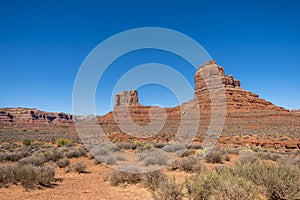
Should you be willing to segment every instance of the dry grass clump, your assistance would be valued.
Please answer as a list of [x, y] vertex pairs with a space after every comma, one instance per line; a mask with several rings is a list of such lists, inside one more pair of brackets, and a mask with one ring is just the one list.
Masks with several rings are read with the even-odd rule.
[[236, 164], [240, 164], [242, 165], [250, 163], [257, 163], [258, 159], [257, 155], [256, 154], [256, 153], [251, 150], [243, 150], [239, 152], [239, 155], [236, 162], [238, 163]]
[[85, 162], [81, 161], [77, 161], [70, 165], [70, 168], [74, 171], [78, 172], [79, 173], [86, 173], [86, 166]]
[[124, 171], [117, 171], [119, 170], [112, 171], [106, 174], [105, 178], [105, 181], [109, 181], [110, 182], [112, 186], [117, 186], [117, 185], [126, 183], [129, 184], [134, 184], [138, 183], [142, 181], [142, 174], [138, 173], [136, 172], [138, 172], [137, 168], [133, 167], [128, 167], [125, 169], [122, 170]]
[[70, 165], [70, 160], [66, 158], [63, 158], [61, 159], [56, 162], [59, 167], [62, 168], [63, 168]]
[[156, 150], [155, 151], [151, 151], [147, 153], [139, 153], [138, 155], [139, 159], [143, 161], [144, 165], [148, 166], [149, 165], [166, 165], [168, 160], [168, 157], [160, 151]]
[[21, 151], [19, 152], [15, 152], [1, 153], [0, 156], [0, 162], [4, 161], [8, 161], [15, 162], [29, 155], [30, 154], [26, 151]]
[[74, 158], [82, 157], [86, 156], [87, 152], [83, 147], [72, 147], [68, 149], [67, 150], [64, 154], [67, 158], [72, 158], [76, 157]]
[[192, 173], [200, 171], [202, 168], [199, 158], [190, 156], [189, 157], [185, 157], [181, 159], [176, 160], [173, 164], [169, 166], [169, 170], [178, 170], [176, 169], [183, 171]]
[[163, 147], [162, 149], [167, 152], [174, 152], [178, 151], [182, 150], [181, 151], [186, 149], [186, 145], [181, 143], [176, 143], [172, 144], [169, 144]]
[[212, 149], [205, 157], [205, 160], [209, 163], [222, 163], [223, 152], [221, 150], [214, 148], [216, 149]]
[[168, 179], [160, 183], [158, 190], [152, 191], [153, 196], [155, 200], [182, 200], [184, 196], [183, 189], [183, 184], [178, 184], [175, 179], [174, 176], [172, 179]]
[[8, 165], [0, 165], [0, 187], [6, 186], [6, 187], [11, 185], [12, 184], [19, 184], [23, 186], [25, 188], [33, 188], [37, 185], [46, 186], [50, 186], [52, 181], [54, 181], [55, 172], [55, 168], [52, 166], [36, 166], [30, 165], [10, 164]]
[[281, 164], [277, 165], [273, 165], [261, 163], [250, 163], [250, 164], [238, 166], [234, 169], [233, 174], [240, 177], [243, 177], [250, 181], [256, 185], [261, 186], [265, 189], [265, 195], [270, 199], [274, 199], [276, 196], [276, 199], [300, 199], [300, 185], [299, 187], [300, 179], [300, 174], [299, 169], [295, 168], [296, 167]]
[[258, 152], [257, 154], [259, 158], [266, 160], [271, 160], [276, 161], [280, 159], [281, 157], [282, 159], [282, 155], [278, 154], [279, 153], [264, 152]]
[[142, 182], [152, 192], [154, 199], [222, 199], [220, 200], [231, 199], [236, 200], [243, 199], [247, 200], [254, 199], [299, 199], [300, 195], [300, 189], [299, 185], [300, 179], [300, 173], [297, 168], [285, 165], [274, 165], [263, 163], [253, 163], [249, 162], [242, 165], [240, 164], [229, 167], [223, 167], [216, 171], [203, 168], [198, 172], [186, 178], [185, 182], [182, 184], [176, 182], [175, 178], [171, 179], [168, 178], [160, 171], [143, 174], [133, 173], [138, 171], [137, 169], [127, 170], [131, 172], [113, 171], [106, 176], [106, 180], [110, 181], [112, 185], [126, 184], [134, 184]]
[[40, 166], [44, 164], [46, 160], [44, 158], [40, 157], [36, 157], [30, 156], [32, 157], [27, 157], [23, 158], [17, 162], [21, 165], [29, 165]]

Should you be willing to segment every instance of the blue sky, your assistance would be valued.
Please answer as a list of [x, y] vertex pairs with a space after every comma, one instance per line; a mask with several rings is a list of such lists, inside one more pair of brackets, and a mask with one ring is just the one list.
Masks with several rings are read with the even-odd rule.
[[[234, 0], [219, 1], [209, 0], [179, 1], [175, 0], [131, 1], [65, 1], [1, 0], [0, 5], [0, 66], [1, 71], [0, 86], [1, 92], [0, 107], [32, 107], [48, 111], [60, 111], [72, 113], [72, 94], [74, 81], [78, 70], [81, 64], [90, 51], [107, 38], [125, 30], [141, 27], [163, 27], [179, 31], [191, 37], [201, 44], [218, 64], [224, 67], [227, 74], [232, 74], [240, 80], [243, 88], [256, 93], [275, 104], [289, 109], [300, 108], [299, 78], [300, 74], [300, 1], [248, 1]], [[116, 60], [108, 70], [105, 77], [100, 81], [96, 95], [96, 109], [98, 114], [104, 114], [111, 109], [111, 92], [118, 77], [137, 64], [156, 62], [170, 65], [178, 70], [188, 78], [193, 85], [194, 70], [185, 61], [167, 52], [150, 50], [142, 52], [133, 52]], [[147, 85], [139, 89], [141, 103], [148, 105], [158, 104], [169, 107], [177, 105], [177, 101], [174, 95], [165, 88], [154, 85]]]

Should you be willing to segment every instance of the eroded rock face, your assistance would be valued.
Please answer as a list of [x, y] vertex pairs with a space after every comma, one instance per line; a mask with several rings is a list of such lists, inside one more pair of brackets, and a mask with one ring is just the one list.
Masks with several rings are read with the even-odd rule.
[[231, 113], [232, 112], [257, 111], [261, 110], [262, 111], [286, 111], [285, 109], [274, 105], [270, 102], [263, 99], [259, 98], [259, 95], [247, 91], [241, 88], [241, 84], [239, 80], [235, 79], [232, 75], [227, 76], [224, 69], [221, 66], [217, 65], [215, 61], [207, 61], [204, 67], [200, 66], [196, 73], [194, 77], [195, 85], [195, 97], [198, 101], [202, 107], [209, 109], [211, 104], [210, 92], [217, 98], [213, 99], [220, 102], [224, 102], [224, 96], [221, 95], [221, 93], [225, 93], [226, 97], [226, 106], [227, 112]]
[[[165, 108], [166, 118], [163, 128], [156, 134], [151, 137], [142, 139], [123, 132], [119, 127], [119, 123], [126, 123], [126, 121], [119, 121], [115, 119], [114, 113], [125, 119], [131, 118], [133, 122], [140, 126], [147, 126], [151, 121], [149, 112], [154, 110], [153, 119], [159, 119], [161, 113], [156, 111], [150, 106], [144, 106], [138, 103], [138, 94], [136, 90], [125, 91], [115, 96], [115, 107], [113, 111], [103, 116], [99, 117], [99, 122], [102, 129], [108, 138], [116, 142], [123, 142], [129, 140], [139, 140], [155, 142], [169, 142], [173, 140], [182, 122], [183, 116], [189, 119], [183, 122], [192, 129], [198, 128], [197, 136], [192, 140], [195, 142], [201, 142], [207, 131], [210, 123], [212, 112], [221, 112], [220, 106], [226, 104], [226, 118], [222, 133], [218, 143], [235, 146], [248, 145], [291, 149], [300, 148], [300, 141], [291, 138], [299, 138], [300, 128], [300, 115], [299, 111], [291, 112], [283, 108], [276, 106], [270, 102], [260, 98], [257, 94], [242, 89], [240, 81], [230, 75], [226, 75], [225, 70], [214, 61], [207, 61], [204, 66], [200, 66], [194, 76], [195, 86], [195, 94], [194, 99], [179, 106], [172, 108]], [[18, 128], [35, 127], [49, 127], [56, 130], [57, 127], [74, 127], [73, 119], [72, 115], [61, 113], [52, 113], [40, 111], [35, 109], [15, 108], [4, 108], [0, 110], [0, 128], [9, 128], [14, 127]], [[198, 127], [191, 123], [198, 119], [192, 113], [199, 107], [200, 117], [200, 121]], [[133, 127], [132, 131], [134, 134], [135, 130]], [[289, 139], [282, 139], [283, 136]], [[212, 94], [215, 98], [210, 98]], [[217, 109], [212, 110], [212, 106]]]
[[135, 90], [130, 90], [126, 91], [123, 91], [122, 93], [115, 95], [115, 107], [125, 105], [137, 105], [138, 103], [138, 92]]
[[69, 114], [61, 113], [48, 112], [40, 111], [36, 109], [22, 108], [1, 108], [0, 111], [0, 127], [17, 127], [21, 128], [32, 127], [39, 127], [60, 126], [69, 126], [73, 124], [73, 116]]
[[[260, 98], [257, 94], [242, 89], [240, 81], [230, 75], [226, 75], [225, 70], [214, 61], [207, 61], [204, 66], [200, 66], [194, 76], [195, 86], [195, 98], [189, 102], [183, 104], [183, 105], [172, 108], [166, 108], [167, 117], [164, 127], [157, 134], [152, 137], [138, 140], [153, 141], [162, 141], [166, 142], [171, 141], [175, 136], [178, 130], [183, 115], [188, 115], [189, 119], [186, 123], [196, 120], [194, 116], [189, 114], [189, 108], [191, 112], [198, 106], [201, 113], [197, 136], [193, 141], [201, 142], [205, 134], [210, 123], [211, 111], [212, 104], [217, 109], [212, 112], [221, 112], [218, 108], [225, 103], [226, 107], [226, 118], [222, 134], [219, 140], [220, 143], [234, 146], [245, 145], [250, 145], [259, 146], [268, 145], [275, 148], [286, 148], [286, 144], [297, 146], [297, 141], [281, 141], [275, 138], [281, 135], [293, 135], [300, 131], [300, 115], [274, 105], [272, 103]], [[127, 108], [132, 119], [137, 125], [145, 126], [151, 121], [149, 117], [149, 111], [151, 107], [138, 104], [138, 101], [129, 100], [133, 97], [138, 100], [137, 92], [134, 96], [132, 91], [128, 91], [116, 96], [116, 105], [114, 112], [125, 117], [124, 110], [120, 109], [122, 102], [131, 104]], [[99, 118], [102, 128], [108, 135], [111, 140], [116, 141], [137, 140], [133, 136], [122, 132], [118, 127], [118, 122], [114, 121], [113, 112], [111, 112]], [[274, 135], [274, 140], [263, 140], [265, 134]], [[245, 135], [248, 139], [240, 138], [241, 135]], [[214, 94], [214, 101], [211, 100], [211, 94]], [[181, 111], [183, 106], [188, 110]]]

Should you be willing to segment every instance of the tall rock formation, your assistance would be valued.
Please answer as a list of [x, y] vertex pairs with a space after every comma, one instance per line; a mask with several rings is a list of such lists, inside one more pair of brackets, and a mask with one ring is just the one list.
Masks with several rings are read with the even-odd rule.
[[[220, 93], [225, 93], [226, 101], [226, 109], [228, 113], [235, 112], [242, 112], [265, 111], [286, 111], [285, 109], [274, 105], [270, 102], [263, 99], [259, 98], [259, 95], [247, 91], [241, 88], [241, 84], [239, 80], [235, 79], [232, 75], [226, 75], [224, 69], [220, 66], [216, 64], [216, 60], [206, 61], [205, 66], [200, 66], [196, 73], [194, 77], [195, 85], [195, 97], [199, 102], [201, 107], [207, 107], [209, 108], [211, 104], [210, 93], [214, 93], [216, 98], [221, 97]], [[216, 99], [216, 101], [222, 102], [225, 99]], [[206, 85], [209, 84], [209, 87]]]
[[122, 106], [122, 105], [126, 105], [130, 106], [133, 105], [137, 105], [138, 103], [138, 92], [135, 90], [127, 90], [129, 91], [124, 91], [119, 94], [116, 94], [115, 97], [115, 107]]

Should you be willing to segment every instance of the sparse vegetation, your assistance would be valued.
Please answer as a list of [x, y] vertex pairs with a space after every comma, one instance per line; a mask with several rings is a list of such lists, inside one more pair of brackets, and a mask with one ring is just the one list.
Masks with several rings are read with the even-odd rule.
[[184, 194], [183, 193], [183, 185], [177, 183], [174, 177], [170, 179], [168, 179], [165, 181], [161, 182], [158, 189], [154, 191], [152, 191], [152, 193], [154, 197], [154, 199], [159, 200], [179, 200], [183, 199]]
[[122, 171], [114, 171], [110, 172], [105, 176], [105, 180], [110, 182], [112, 186], [117, 186], [117, 185], [126, 183], [129, 184], [135, 184], [142, 181], [142, 179], [141, 174], [133, 172], [135, 171], [133, 170], [130, 171], [132, 172]]
[[57, 140], [57, 146], [59, 147], [66, 146], [72, 144], [72, 141], [68, 139], [61, 138]]
[[31, 141], [27, 139], [24, 139], [22, 143], [24, 143], [22, 144], [28, 146], [31, 145]]
[[181, 150], [185, 150], [186, 148], [185, 149], [185, 144], [177, 143], [173, 144], [169, 144], [163, 147], [162, 149], [167, 152], [175, 152]]
[[26, 165], [14, 164], [10, 164], [8, 165], [0, 165], [0, 186], [8, 186], [12, 184], [16, 184], [20, 183], [24, 188], [31, 188], [35, 187], [35, 185], [49, 186], [54, 179], [55, 173], [55, 168], [52, 166], [40, 166]]
[[85, 163], [81, 161], [78, 161], [76, 162], [71, 165], [71, 169], [72, 169], [77, 172], [80, 173], [85, 173], [86, 171], [86, 165]]
[[237, 159], [237, 163], [240, 164], [244, 165], [245, 164], [258, 162], [258, 158], [255, 152], [254, 152], [250, 150], [243, 150], [239, 152], [239, 155]]
[[209, 163], [222, 163], [222, 161], [223, 153], [218, 149], [214, 149], [212, 150], [205, 156], [205, 160]]
[[176, 170], [178, 169], [182, 171], [189, 172], [196, 172], [201, 170], [202, 168], [199, 158], [190, 156], [191, 157], [187, 157], [180, 159], [177, 160], [170, 166], [169, 167], [170, 170]]
[[62, 158], [64, 159], [61, 159], [57, 161], [57, 165], [61, 168], [63, 168], [69, 165], [70, 165], [70, 160], [66, 158]]
[[139, 159], [143, 161], [144, 165], [148, 166], [149, 165], [166, 165], [169, 158], [160, 151], [156, 150], [155, 151], [151, 151], [147, 153], [139, 153], [138, 155]]

